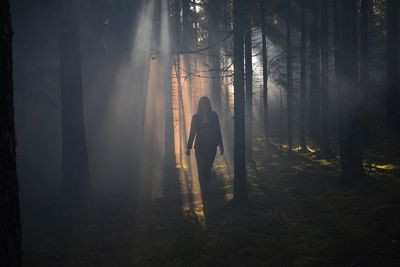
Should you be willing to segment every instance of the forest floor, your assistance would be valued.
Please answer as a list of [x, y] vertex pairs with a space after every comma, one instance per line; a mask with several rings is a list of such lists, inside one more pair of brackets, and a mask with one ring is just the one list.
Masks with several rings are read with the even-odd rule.
[[[253, 160], [248, 169], [249, 201], [244, 205], [238, 206], [231, 202], [232, 179], [226, 176], [219, 161], [215, 165], [215, 174], [208, 197], [201, 204], [196, 196], [191, 198], [184, 194], [170, 195], [157, 200], [138, 203], [121, 198], [93, 196], [84, 205], [70, 213], [64, 211], [57, 205], [48, 201], [43, 204], [31, 205], [32, 209], [23, 213], [26, 222], [24, 226], [24, 266], [272, 266], [344, 267], [349, 266], [400, 266], [400, 173], [399, 140], [389, 139], [372, 146], [365, 152], [365, 169], [369, 176], [351, 185], [340, 185], [339, 159], [320, 159], [316, 153], [294, 153], [290, 159], [283, 153], [277, 151], [269, 155], [260, 150], [254, 151]], [[263, 141], [258, 140], [255, 148]], [[44, 213], [51, 214], [44, 219]]]

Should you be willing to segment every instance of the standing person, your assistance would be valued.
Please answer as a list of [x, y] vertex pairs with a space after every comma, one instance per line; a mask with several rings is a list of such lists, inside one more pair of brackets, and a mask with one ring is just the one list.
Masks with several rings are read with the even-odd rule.
[[194, 141], [196, 141], [194, 145], [201, 191], [203, 195], [207, 193], [208, 189], [208, 185], [210, 178], [212, 165], [215, 159], [217, 146], [219, 146], [221, 155], [223, 155], [224, 151], [220, 126], [217, 113], [212, 110], [210, 101], [208, 97], [204, 96], [199, 101], [198, 108], [198, 112], [192, 117], [190, 133], [186, 154], [190, 157], [190, 150], [192, 149]]

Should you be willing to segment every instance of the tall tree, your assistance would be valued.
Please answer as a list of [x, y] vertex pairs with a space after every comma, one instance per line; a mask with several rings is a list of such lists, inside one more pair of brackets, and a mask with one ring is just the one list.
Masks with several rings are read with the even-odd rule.
[[188, 46], [192, 45], [191, 44], [192, 34], [192, 30], [193, 26], [191, 24], [190, 3], [192, 2], [189, 0], [182, 0], [182, 14], [183, 34], [183, 38], [182, 38], [184, 46], [186, 46], [186, 48], [193, 48]]
[[59, 26], [60, 81], [61, 93], [61, 113], [63, 166], [63, 183], [64, 189], [68, 192], [76, 192], [89, 186], [89, 173], [84, 118], [83, 99], [81, 69], [80, 40], [77, 1], [63, 1], [62, 13], [60, 17]]
[[245, 152], [245, 109], [244, 74], [244, 42], [243, 38], [244, 30], [244, 16], [243, 12], [244, 2], [243, 0], [233, 0], [233, 27], [234, 34], [233, 41], [234, 61], [233, 59], [234, 67], [234, 199], [239, 202], [244, 201], [247, 197], [246, 161]]
[[[340, 158], [342, 159], [344, 158], [343, 137], [343, 132], [344, 132], [342, 120], [341, 101], [340, 103], [342, 97], [340, 88], [341, 82], [340, 82], [342, 67], [341, 69], [342, 47], [342, 40], [341, 17], [341, 1], [333, 1], [333, 13], [334, 35], [334, 44], [335, 48], [334, 52], [335, 72], [335, 89], [337, 97], [337, 103], [336, 107], [337, 115], [338, 135]], [[344, 160], [341, 160], [341, 165], [342, 171], [344, 168]]]
[[321, 59], [321, 101], [321, 121], [320, 144], [320, 148], [322, 153], [326, 156], [330, 156], [331, 152], [329, 146], [329, 22], [328, 24], [329, 18], [329, 3], [327, 0], [323, 0], [321, 6], [321, 24], [320, 31]]
[[264, 1], [260, 0], [259, 2], [260, 8], [260, 20], [262, 36], [262, 55], [263, 77], [263, 119], [264, 133], [266, 149], [269, 150], [269, 114], [268, 109], [269, 111], [268, 100], [268, 64], [267, 41], [267, 25], [266, 25]]
[[[344, 181], [349, 182], [363, 175], [363, 169], [361, 148], [360, 135], [361, 120], [360, 119], [360, 97], [358, 85], [358, 80], [359, 70], [358, 66], [357, 24], [357, 0], [342, 0], [340, 9], [341, 19], [341, 43], [339, 51], [340, 62], [339, 66], [340, 70], [338, 80], [340, 113], [341, 147], [342, 174]], [[347, 61], [344, 63], [344, 58]]]
[[301, 40], [300, 63], [300, 148], [305, 151], [306, 147], [306, 129], [305, 125], [306, 109], [306, 76], [307, 68], [306, 61], [307, 31], [307, 20], [306, 16], [307, 0], [301, 0]]
[[208, 21], [209, 25], [208, 30], [209, 28], [209, 54], [211, 66], [210, 74], [211, 78], [211, 89], [212, 91], [211, 96], [214, 106], [215, 110], [219, 113], [221, 110], [221, 75], [220, 70], [221, 66], [220, 43], [219, 37], [220, 31], [219, 10], [220, 12], [220, 0], [216, 0], [212, 1], [208, 1], [208, 9], [209, 19]]
[[[183, 31], [182, 32], [183, 36], [182, 38], [182, 42], [184, 49], [188, 52], [194, 48], [193, 35], [193, 24], [191, 12], [190, 8], [191, 0], [182, 0], [182, 20], [183, 28], [182, 26]], [[185, 75], [187, 75], [187, 81], [188, 87], [187, 89], [189, 93], [192, 104], [192, 74], [191, 76], [192, 70], [192, 58], [190, 53], [184, 53], [184, 63]]]
[[310, 137], [314, 143], [319, 145], [318, 138], [319, 140], [320, 124], [320, 49], [319, 38], [320, 0], [311, 0], [311, 11], [310, 40], [310, 51], [311, 49], [310, 58], [310, 92], [309, 100], [310, 98], [309, 107], [309, 125]]
[[[172, 90], [172, 82], [171, 75], [172, 63], [171, 56], [172, 58], [171, 48], [172, 44], [169, 33], [165, 29], [170, 29], [170, 20], [167, 12], [164, 11], [161, 16], [161, 27], [165, 27], [161, 34], [162, 34], [161, 38], [165, 43], [161, 45], [161, 50], [164, 54], [163, 62], [164, 66], [163, 65], [164, 75], [163, 79], [165, 82], [165, 148], [165, 167], [167, 175], [174, 171], [175, 171], [176, 167], [174, 135], [173, 101]], [[168, 0], [161, 0], [161, 9], [164, 10], [168, 8], [169, 6]]]
[[287, 30], [286, 34], [287, 44], [286, 50], [287, 48], [287, 116], [288, 138], [288, 150], [289, 154], [292, 152], [293, 144], [292, 145], [293, 126], [293, 88], [292, 83], [293, 69], [292, 54], [291, 31], [291, 15], [292, 17], [291, 10], [291, 0], [287, 0]]
[[9, 2], [7, 1], [0, 1], [0, 97], [0, 215], [0, 266], [7, 266], [12, 267], [21, 266], [22, 257], [21, 238], [21, 232], [19, 206], [19, 189], [17, 176], [16, 157], [16, 143], [14, 121], [14, 102], [12, 72], [12, 29]]
[[386, 95], [387, 99], [386, 108], [386, 114], [387, 126], [391, 129], [395, 130], [400, 130], [399, 121], [399, 116], [400, 110], [399, 106], [400, 102], [399, 95], [400, 97], [399, 88], [400, 79], [399, 76], [399, 37], [398, 33], [399, 29], [398, 22], [398, 15], [400, 4], [399, 0], [387, 0], [387, 27], [386, 54], [387, 60], [386, 64], [387, 86], [387, 91]]
[[370, 121], [371, 95], [370, 81], [369, 60], [369, 26], [370, 4], [370, 0], [361, 0], [361, 18], [360, 41], [360, 85], [362, 97], [362, 103], [363, 111], [362, 109], [363, 137], [363, 144], [368, 143], [369, 139], [370, 129], [369, 125]]
[[248, 1], [246, 4], [246, 10], [247, 12], [245, 18], [245, 23], [246, 27], [245, 32], [245, 58], [246, 88], [246, 146], [247, 158], [249, 161], [252, 157], [252, 150], [253, 128], [253, 73], [252, 50], [252, 19], [251, 15], [252, 7], [252, 1]]

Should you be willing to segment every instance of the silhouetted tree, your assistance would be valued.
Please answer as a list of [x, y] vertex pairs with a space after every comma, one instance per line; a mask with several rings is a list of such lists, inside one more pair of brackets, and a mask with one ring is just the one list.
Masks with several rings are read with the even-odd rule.
[[392, 129], [400, 129], [399, 119], [400, 107], [399, 109], [400, 100], [399, 85], [400, 81], [399, 76], [399, 37], [398, 33], [399, 29], [398, 19], [398, 15], [400, 4], [399, 0], [387, 0], [387, 32], [386, 51], [387, 61], [386, 65], [387, 85], [387, 91], [386, 95], [387, 99], [386, 108], [386, 118], [388, 127]]
[[341, 19], [341, 44], [339, 50], [340, 63], [338, 67], [340, 70], [338, 80], [340, 115], [341, 147], [342, 175], [346, 182], [348, 182], [363, 175], [363, 169], [361, 148], [360, 133], [361, 122], [360, 117], [360, 101], [358, 83], [359, 67], [358, 69], [357, 26], [357, 9], [356, 0], [342, 0], [340, 9]]
[[[190, 8], [191, 0], [182, 0], [182, 30], [183, 28], [182, 35], [183, 33], [182, 42], [184, 51], [188, 52], [194, 48], [193, 35], [193, 25], [191, 12]], [[192, 101], [192, 76], [191, 53], [184, 53], [184, 63], [185, 75], [187, 75], [188, 85], [188, 89], [191, 101]]]
[[363, 132], [362, 130], [364, 144], [369, 142], [370, 128], [370, 117], [371, 99], [371, 95], [369, 63], [369, 28], [370, 4], [370, 0], [361, 0], [361, 14], [360, 47], [360, 85], [362, 97], [362, 114]]
[[329, 126], [330, 122], [329, 117], [329, 22], [329, 2], [325, 0], [321, 1], [321, 21], [320, 32], [321, 56], [321, 85], [320, 89], [321, 93], [321, 121], [320, 144], [320, 148], [322, 153], [326, 156], [330, 156], [331, 152], [329, 146]]
[[[167, 55], [163, 55], [164, 57], [164, 64], [163, 68], [164, 72], [164, 76], [163, 78], [166, 83], [165, 86], [165, 135], [165, 167], [167, 174], [165, 175], [170, 175], [176, 168], [175, 147], [173, 113], [172, 78], [171, 80], [172, 59], [171, 61], [172, 51], [171, 49], [172, 45], [172, 40], [168, 39], [169, 43], [167, 45], [169, 51], [162, 51], [169, 53]], [[162, 0], [161, 8], [166, 8], [168, 1]], [[161, 24], [165, 23], [167, 22], [163, 20], [169, 20], [166, 14], [165, 17], [161, 17]]]
[[210, 48], [209, 51], [210, 61], [211, 67], [210, 71], [211, 81], [211, 97], [215, 111], [218, 113], [221, 111], [221, 77], [220, 67], [221, 63], [220, 48], [220, 28], [219, 13], [221, 6], [220, 0], [208, 1], [208, 7], [209, 21], [208, 19], [209, 27], [208, 26], [209, 32], [208, 44]]
[[306, 62], [307, 36], [307, 19], [306, 15], [307, 3], [308, 0], [301, 0], [301, 13], [300, 17], [301, 21], [301, 40], [300, 63], [300, 146], [302, 150], [306, 149], [306, 129], [305, 125], [306, 109], [306, 78], [307, 66]]
[[63, 1], [62, 12], [59, 23], [60, 84], [61, 90], [61, 113], [63, 166], [63, 188], [68, 192], [75, 192], [85, 188], [89, 185], [89, 176], [84, 117], [81, 68], [80, 41], [77, 1]]
[[310, 137], [314, 143], [319, 145], [318, 138], [319, 140], [320, 124], [320, 59], [320, 55], [319, 32], [319, 22], [320, 0], [311, 0], [311, 14], [310, 39], [310, 85], [309, 108], [310, 106], [309, 115], [309, 123]]
[[9, 2], [7, 1], [0, 1], [0, 215], [0, 266], [14, 267], [21, 266], [22, 258], [20, 217], [19, 208], [19, 189], [17, 176], [16, 157], [16, 142], [14, 122], [14, 100], [12, 72], [12, 31]]
[[182, 15], [183, 35], [183, 43], [186, 48], [191, 48], [192, 38], [192, 32], [193, 26], [191, 21], [190, 6], [190, 0], [182, 0]]
[[260, 10], [260, 19], [262, 39], [262, 55], [263, 77], [263, 122], [264, 130], [265, 144], [268, 151], [269, 149], [269, 114], [268, 109], [269, 111], [268, 100], [268, 64], [267, 41], [267, 37], [266, 20], [265, 16], [266, 14], [263, 0], [259, 0]]
[[292, 54], [291, 31], [291, 26], [292, 28], [291, 22], [292, 18], [291, 9], [291, 0], [287, 0], [287, 30], [286, 34], [287, 44], [286, 50], [287, 48], [287, 115], [288, 137], [288, 149], [289, 155], [292, 151], [293, 145], [292, 143], [293, 127], [293, 88], [292, 84], [293, 68]]
[[234, 199], [240, 202], [247, 198], [246, 164], [245, 149], [245, 103], [244, 80], [244, 44], [243, 40], [244, 28], [244, 20], [243, 16], [244, 0], [234, 0], [233, 5], [233, 19], [234, 35], [233, 39], [234, 55], [234, 131]]
[[245, 26], [246, 24], [245, 33], [245, 64], [246, 72], [245, 70], [246, 76], [246, 125], [247, 123], [246, 130], [246, 146], [247, 158], [249, 161], [252, 157], [253, 122], [253, 78], [252, 45], [252, 19], [251, 15], [252, 7], [252, 1], [248, 1], [246, 4], [246, 10], [247, 12], [245, 18]]

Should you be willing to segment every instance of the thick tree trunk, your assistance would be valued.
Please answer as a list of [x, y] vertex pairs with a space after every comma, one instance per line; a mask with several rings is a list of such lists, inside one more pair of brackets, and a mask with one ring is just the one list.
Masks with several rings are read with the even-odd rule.
[[243, 37], [244, 29], [243, 30], [244, 21], [243, 15], [244, 0], [234, 0], [233, 5], [233, 10], [234, 44], [234, 93], [234, 200], [241, 202], [247, 198], [247, 188], [245, 150], [245, 105], [244, 82], [244, 54]]
[[287, 116], [288, 138], [288, 149], [289, 155], [292, 151], [293, 146], [292, 142], [293, 130], [293, 119], [292, 121], [293, 113], [293, 93], [292, 78], [293, 74], [292, 59], [292, 55], [291, 32], [291, 26], [292, 28], [291, 21], [291, 0], [287, 0], [287, 37], [286, 35], [287, 41]]
[[387, 31], [386, 50], [387, 62], [386, 66], [387, 84], [386, 98], [387, 96], [386, 111], [386, 120], [388, 128], [395, 130], [399, 130], [400, 128], [399, 120], [400, 108], [400, 100], [399, 85], [400, 81], [399, 76], [399, 37], [398, 33], [399, 29], [398, 24], [398, 15], [400, 4], [399, 0], [387, 0]]
[[[348, 182], [363, 175], [363, 169], [361, 148], [360, 133], [361, 122], [360, 117], [360, 97], [358, 85], [357, 26], [357, 13], [356, 0], [341, 0], [341, 45], [339, 51], [340, 64], [339, 65], [340, 70], [338, 80], [340, 115], [340, 121], [341, 139], [342, 143], [341, 147], [342, 175], [345, 182]], [[344, 58], [346, 61], [344, 64]]]
[[260, 15], [260, 19], [262, 35], [262, 55], [263, 77], [263, 123], [264, 129], [265, 145], [268, 152], [269, 149], [269, 117], [268, 94], [268, 61], [267, 44], [266, 27], [267, 27], [265, 19], [265, 11], [264, 7], [263, 0], [260, 0], [260, 7], [261, 10]]
[[306, 109], [306, 74], [307, 70], [306, 63], [306, 59], [307, 31], [306, 33], [307, 28], [306, 9], [307, 8], [306, 1], [308, 0], [301, 0], [301, 38], [300, 73], [300, 148], [305, 151], [306, 147], [306, 129], [305, 125]]
[[320, 64], [320, 55], [319, 32], [319, 18], [320, 4], [319, 0], [312, 0], [311, 13], [312, 13], [311, 17], [310, 40], [310, 48], [311, 52], [310, 59], [310, 98], [309, 108], [310, 106], [309, 115], [309, 128], [310, 136], [314, 144], [319, 145], [320, 127]]
[[16, 143], [14, 121], [14, 104], [13, 91], [12, 68], [12, 31], [9, 2], [7, 1], [0, 1], [0, 215], [0, 266], [14, 267], [21, 266], [22, 259], [21, 236], [21, 231], [19, 207], [19, 189], [17, 176], [16, 157]]
[[65, 2], [64, 11], [60, 18], [59, 30], [60, 54], [60, 75], [61, 97], [61, 114], [62, 136], [63, 166], [63, 188], [67, 193], [78, 192], [89, 187], [89, 172], [84, 119], [81, 65], [79, 27], [76, 2], [68, 3]]
[[329, 118], [329, 25], [328, 21], [329, 17], [329, 5], [328, 1], [324, 0], [321, 6], [321, 29], [320, 33], [321, 55], [321, 126], [320, 145], [321, 151], [324, 155], [329, 157], [331, 153], [329, 145], [329, 127], [330, 123]]
[[249, 1], [246, 5], [246, 9], [247, 11], [246, 16], [246, 20], [245, 25], [246, 23], [245, 36], [245, 62], [246, 72], [245, 70], [246, 76], [246, 146], [247, 160], [251, 160], [252, 158], [253, 129], [253, 79], [252, 46], [252, 26], [251, 15], [252, 1]]

